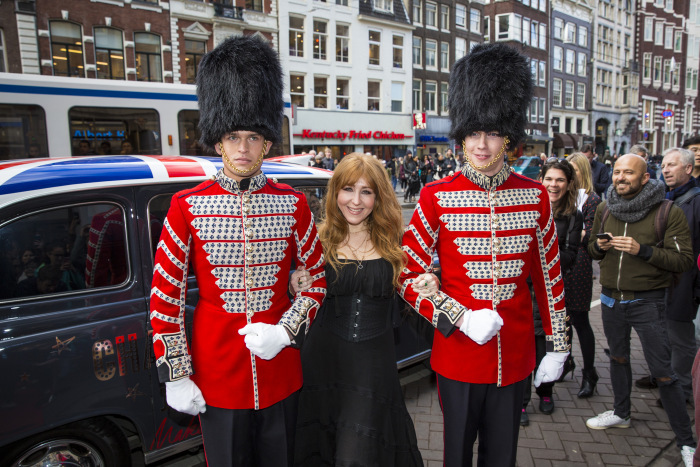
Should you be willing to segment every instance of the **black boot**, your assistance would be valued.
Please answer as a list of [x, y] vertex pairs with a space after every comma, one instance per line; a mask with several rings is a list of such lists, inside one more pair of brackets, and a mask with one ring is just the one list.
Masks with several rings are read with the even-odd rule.
[[570, 355], [569, 355], [564, 363], [563, 368], [562, 374], [558, 380], [556, 381], [559, 382], [563, 382], [566, 375], [570, 372], [572, 373], [571, 379], [572, 378], [573, 380], [573, 371], [575, 370], [576, 366], [575, 362], [572, 356]]
[[583, 369], [582, 371], [583, 379], [580, 390], [577, 395], [580, 398], [587, 398], [592, 396], [595, 390], [597, 382], [599, 378], [594, 367], [590, 369]]

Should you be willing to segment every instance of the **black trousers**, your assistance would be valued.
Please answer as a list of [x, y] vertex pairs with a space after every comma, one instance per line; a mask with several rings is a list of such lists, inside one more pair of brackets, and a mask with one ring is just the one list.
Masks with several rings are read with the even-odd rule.
[[484, 384], [466, 383], [449, 379], [438, 374], [437, 378], [440, 401], [444, 422], [444, 467], [472, 467], [473, 446], [478, 434], [479, 441], [477, 465], [481, 467], [500, 467], [515, 466], [525, 380], [500, 388], [495, 384]]
[[200, 422], [207, 464], [210, 467], [245, 467], [292, 466], [294, 454], [294, 437], [296, 426], [299, 391], [271, 406], [261, 410], [245, 409], [225, 409], [207, 406], [206, 412], [200, 415]]

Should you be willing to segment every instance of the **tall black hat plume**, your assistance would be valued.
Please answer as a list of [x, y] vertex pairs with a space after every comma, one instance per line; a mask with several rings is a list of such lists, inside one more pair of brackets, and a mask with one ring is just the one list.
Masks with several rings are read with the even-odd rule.
[[284, 106], [283, 95], [282, 70], [277, 54], [266, 41], [256, 36], [235, 36], [227, 39], [202, 57], [196, 78], [198, 103], [200, 112], [199, 128], [201, 132], [200, 144], [211, 149], [220, 141], [223, 135], [234, 130], [256, 131], [267, 140], [277, 144], [281, 139]]
[[449, 113], [451, 121], [450, 137], [461, 143], [467, 135], [475, 131], [497, 131], [503, 136], [508, 136], [511, 148], [515, 147], [525, 136], [526, 114], [532, 98], [532, 80], [529, 59], [514, 49], [503, 43], [476, 45], [469, 54], [456, 62], [451, 73], [448, 99]]

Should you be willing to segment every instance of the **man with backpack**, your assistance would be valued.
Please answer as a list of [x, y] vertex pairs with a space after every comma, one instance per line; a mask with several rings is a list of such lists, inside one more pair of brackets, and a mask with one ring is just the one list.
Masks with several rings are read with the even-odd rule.
[[[693, 405], [693, 395], [691, 381], [691, 371], [696, 351], [695, 328], [693, 321], [696, 317], [700, 298], [700, 276], [696, 267], [691, 269], [676, 277], [666, 296], [666, 320], [672, 354], [672, 366], [682, 386], [685, 400]], [[661, 168], [667, 188], [666, 198], [682, 209], [688, 221], [693, 245], [693, 254], [696, 261], [700, 252], [700, 195], [700, 188], [696, 186], [692, 174], [695, 162], [693, 152], [680, 148], [671, 148], [664, 152]], [[658, 387], [652, 376], [646, 376], [635, 381], [635, 386], [646, 389]]]
[[586, 421], [590, 429], [628, 428], [630, 424], [632, 374], [630, 360], [630, 334], [633, 327], [637, 333], [651, 374], [658, 384], [660, 397], [686, 466], [692, 466], [692, 458], [696, 446], [681, 386], [671, 364], [671, 350], [665, 316], [665, 297], [667, 288], [672, 284], [674, 273], [681, 273], [693, 267], [693, 253], [688, 222], [682, 210], [666, 201], [663, 182], [650, 179], [644, 159], [634, 154], [627, 154], [617, 159], [613, 172], [613, 185], [608, 191], [608, 199], [598, 206], [595, 217], [588, 249], [590, 256], [600, 262], [601, 304], [603, 326], [610, 352], [610, 372], [614, 398], [614, 408]]

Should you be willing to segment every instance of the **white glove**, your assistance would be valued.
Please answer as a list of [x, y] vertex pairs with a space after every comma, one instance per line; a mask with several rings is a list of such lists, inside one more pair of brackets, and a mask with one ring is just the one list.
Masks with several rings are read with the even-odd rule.
[[291, 344], [288, 333], [282, 325], [274, 325], [263, 323], [251, 323], [242, 328], [238, 331], [240, 335], [246, 335], [244, 340], [247, 348], [255, 355], [262, 359], [269, 360], [273, 358], [285, 347]]
[[535, 387], [539, 387], [541, 383], [547, 383], [555, 381], [559, 379], [563, 371], [564, 364], [570, 352], [547, 352], [541, 361], [537, 370], [534, 380]]
[[481, 309], [477, 310], [468, 310], [463, 316], [463, 322], [460, 328], [462, 332], [478, 344], [483, 345], [498, 333], [504, 322], [498, 313], [490, 309]]
[[166, 390], [166, 398], [168, 405], [177, 411], [191, 415], [197, 415], [206, 411], [206, 404], [201, 391], [198, 387], [189, 377], [186, 377], [175, 381], [165, 382]]

